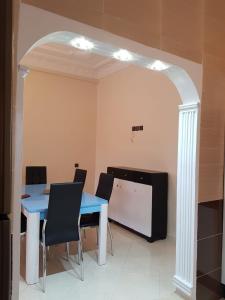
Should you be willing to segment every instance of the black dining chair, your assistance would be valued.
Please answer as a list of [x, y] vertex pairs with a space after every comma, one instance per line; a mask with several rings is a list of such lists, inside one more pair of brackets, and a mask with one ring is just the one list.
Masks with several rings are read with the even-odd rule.
[[[101, 173], [99, 177], [99, 180], [96, 192], [96, 196], [104, 199], [108, 201], [109, 203], [113, 187], [114, 178], [112, 174]], [[85, 214], [81, 216], [80, 226], [83, 230], [84, 229], [88, 227], [98, 227], [99, 225], [99, 219], [100, 215], [97, 211], [97, 213], [87, 214]], [[109, 222], [108, 221], [107, 225], [110, 238], [111, 250], [111, 254], [113, 255], [112, 233], [111, 230]]]
[[45, 166], [27, 166], [26, 169], [26, 185], [39, 184], [46, 184], [47, 182], [47, 167]]
[[[45, 166], [26, 166], [26, 185], [41, 184], [46, 184], [47, 182], [47, 167]], [[27, 223], [27, 218], [23, 215], [25, 214], [21, 213], [21, 231], [20, 229], [21, 234], [25, 234], [26, 233]]]
[[84, 187], [86, 179], [87, 171], [87, 170], [76, 168], [73, 182], [79, 182], [83, 183], [83, 187]]
[[41, 241], [43, 250], [43, 290], [45, 293], [46, 285], [46, 247], [58, 244], [71, 242], [72, 241], [78, 241], [78, 255], [79, 261], [81, 265], [81, 280], [84, 281], [83, 258], [82, 244], [80, 237], [80, 228], [79, 224], [80, 220], [80, 210], [82, 195], [82, 183], [61, 183], [59, 184], [51, 184], [50, 189], [49, 202], [47, 215], [43, 225], [42, 232], [42, 237]]

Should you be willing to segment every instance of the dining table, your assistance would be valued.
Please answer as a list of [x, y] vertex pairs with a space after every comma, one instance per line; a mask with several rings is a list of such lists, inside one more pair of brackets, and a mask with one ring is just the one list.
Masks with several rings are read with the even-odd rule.
[[[40, 232], [40, 221], [45, 219], [47, 215], [49, 198], [49, 193], [45, 191], [50, 189], [50, 184], [34, 184], [32, 185], [25, 185], [23, 188], [23, 196], [28, 198], [21, 199], [21, 210], [27, 219], [26, 242], [26, 272], [25, 279], [28, 284], [34, 284], [39, 282], [39, 254]], [[100, 212], [100, 217], [98, 231], [98, 264], [102, 265], [106, 264], [107, 244], [107, 233], [108, 211], [108, 201], [83, 191], [80, 212], [80, 214], [90, 214], [96, 212]]]

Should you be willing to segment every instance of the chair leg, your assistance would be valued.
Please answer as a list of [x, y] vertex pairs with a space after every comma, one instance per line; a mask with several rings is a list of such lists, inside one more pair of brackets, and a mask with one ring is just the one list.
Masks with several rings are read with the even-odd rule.
[[97, 243], [97, 247], [99, 245], [99, 241], [98, 230], [100, 228], [96, 227], [96, 233]]
[[70, 246], [68, 241], [66, 244], [66, 251], [67, 257], [67, 261], [69, 261], [70, 250]]
[[46, 247], [46, 259], [48, 260], [49, 259], [51, 255], [50, 252], [50, 247], [48, 247], [50, 246]]
[[80, 254], [81, 252], [80, 247], [80, 243], [78, 240], [77, 245], [77, 251], [78, 263], [80, 266], [81, 259]]
[[46, 288], [46, 247], [44, 243], [43, 243], [42, 247], [43, 251], [43, 291], [45, 294]]
[[79, 216], [78, 227], [79, 234], [78, 247], [78, 257], [79, 263], [81, 266], [81, 280], [84, 281], [84, 273], [83, 258], [82, 240], [81, 235], [80, 222], [80, 218]]
[[113, 251], [113, 247], [112, 240], [113, 239], [111, 230], [109, 222], [107, 222], [107, 225], [110, 238], [111, 250], [111, 255], [113, 256], [114, 255]]
[[84, 271], [83, 258], [83, 254], [82, 243], [80, 239], [78, 242], [78, 253], [79, 251], [78, 255], [79, 259], [79, 263], [81, 266], [81, 280], [84, 281]]

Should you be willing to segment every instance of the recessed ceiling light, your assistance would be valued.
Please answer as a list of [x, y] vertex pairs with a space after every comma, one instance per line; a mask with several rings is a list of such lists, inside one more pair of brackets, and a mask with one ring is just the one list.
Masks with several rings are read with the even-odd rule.
[[113, 57], [118, 60], [125, 61], [129, 61], [133, 59], [133, 58], [132, 54], [128, 51], [124, 49], [120, 49], [119, 51], [113, 53]]
[[150, 70], [161, 71], [168, 69], [171, 66], [159, 60], [157, 60], [147, 66], [147, 68], [152, 69]]
[[92, 50], [90, 49], [94, 48], [94, 44], [90, 41], [84, 38], [85, 37], [82, 37], [78, 38], [74, 38], [73, 41], [72, 39], [70, 43], [73, 47], [83, 50]]

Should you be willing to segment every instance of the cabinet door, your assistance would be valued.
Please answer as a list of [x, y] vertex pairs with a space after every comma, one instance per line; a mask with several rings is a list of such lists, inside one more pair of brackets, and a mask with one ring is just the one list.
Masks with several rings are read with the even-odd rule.
[[130, 228], [147, 236], [151, 237], [151, 221], [152, 199], [152, 188], [151, 186], [118, 179], [115, 179], [114, 184], [112, 195], [110, 200], [109, 209], [109, 217], [114, 220]]
[[122, 180], [116, 178], [115, 177], [114, 182], [112, 193], [109, 204], [109, 217], [114, 220], [121, 223], [119, 220], [121, 220], [121, 216], [124, 214], [124, 210], [126, 206], [126, 202], [124, 199], [125, 195], [123, 186], [122, 181]]

